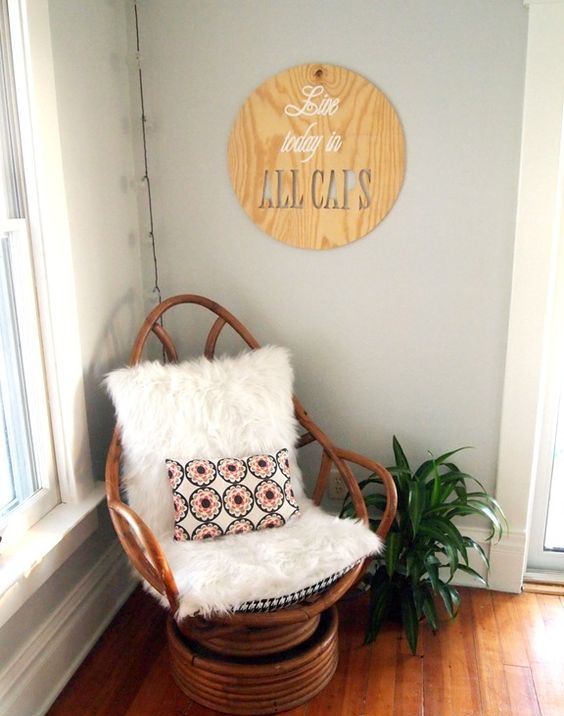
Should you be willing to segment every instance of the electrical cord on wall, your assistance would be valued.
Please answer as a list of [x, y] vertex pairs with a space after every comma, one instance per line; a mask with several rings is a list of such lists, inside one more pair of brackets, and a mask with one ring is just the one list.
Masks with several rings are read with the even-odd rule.
[[[140, 41], [138, 7], [137, 2], [134, 2], [137, 62], [141, 111], [141, 119], [143, 154], [144, 164], [144, 174], [142, 178], [145, 182], [147, 187], [148, 213], [149, 219], [149, 236], [152, 252], [154, 282], [152, 293], [156, 294], [159, 305], [162, 301], [162, 295], [159, 283], [159, 274], [155, 234], [154, 231], [154, 220], [152, 200], [151, 183], [149, 172], [146, 130], [146, 124], [147, 120], [145, 110], [143, 78], [140, 56]], [[160, 322], [162, 326], [163, 321], [161, 315]]]

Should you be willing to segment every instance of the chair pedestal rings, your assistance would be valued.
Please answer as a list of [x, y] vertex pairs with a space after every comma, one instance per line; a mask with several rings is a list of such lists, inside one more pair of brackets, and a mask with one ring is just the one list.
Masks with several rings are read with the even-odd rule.
[[178, 685], [192, 700], [209, 708], [232, 715], [248, 715], [273, 714], [292, 709], [310, 700], [328, 684], [335, 672], [338, 661], [338, 616], [336, 607], [332, 606], [311, 622], [260, 629], [230, 631], [216, 637], [210, 636], [197, 641], [182, 633], [172, 618], [168, 619], [167, 630], [173, 677]]

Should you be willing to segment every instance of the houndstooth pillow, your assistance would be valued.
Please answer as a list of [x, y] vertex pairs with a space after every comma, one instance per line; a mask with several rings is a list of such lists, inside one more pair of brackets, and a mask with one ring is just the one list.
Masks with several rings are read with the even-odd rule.
[[293, 516], [300, 513], [292, 488], [287, 449], [283, 448], [274, 454], [257, 454], [242, 458], [224, 458], [216, 461], [200, 458], [185, 462], [173, 459], [166, 460], [175, 510], [174, 539], [178, 541], [199, 540], [283, 526]]

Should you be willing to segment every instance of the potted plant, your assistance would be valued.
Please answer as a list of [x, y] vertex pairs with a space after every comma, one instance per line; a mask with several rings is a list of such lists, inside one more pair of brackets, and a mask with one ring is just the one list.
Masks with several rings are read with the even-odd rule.
[[[438, 627], [435, 599], [440, 597], [450, 618], [454, 617], [460, 604], [460, 592], [450, 583], [458, 570], [468, 573], [485, 584], [484, 578], [469, 565], [469, 553], [476, 552], [489, 570], [488, 557], [480, 544], [470, 537], [463, 535], [453, 520], [471, 515], [482, 516], [490, 526], [489, 540], [501, 538], [506, 526], [505, 516], [500, 506], [475, 477], [461, 471], [450, 459], [464, 448], [451, 451], [436, 458], [432, 456], [413, 471], [398, 440], [394, 435], [393, 448], [396, 464], [388, 468], [396, 484], [398, 495], [397, 515], [387, 537], [384, 553], [376, 558], [366, 578], [370, 596], [370, 618], [364, 642], [369, 643], [375, 639], [385, 618], [394, 618], [402, 621], [411, 652], [416, 653], [420, 621], [425, 618], [435, 633]], [[379, 513], [385, 508], [385, 497], [376, 490], [380, 481], [376, 474], [358, 483], [371, 516], [371, 523], [376, 529], [380, 521]], [[348, 495], [344, 501], [340, 516], [355, 516], [354, 507]]]

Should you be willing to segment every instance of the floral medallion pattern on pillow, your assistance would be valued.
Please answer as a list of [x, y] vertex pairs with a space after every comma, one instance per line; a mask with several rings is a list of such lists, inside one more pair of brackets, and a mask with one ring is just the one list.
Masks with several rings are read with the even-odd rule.
[[193, 535], [193, 539], [198, 540], [202, 539], [215, 538], [221, 536], [223, 533], [222, 529], [218, 525], [214, 523], [200, 525], [194, 532]]
[[188, 533], [184, 528], [179, 525], [175, 525], [174, 535], [174, 539], [177, 541], [187, 541], [191, 538], [190, 537]]
[[188, 504], [184, 496], [179, 493], [174, 493], [173, 498], [175, 510], [175, 522], [177, 523], [183, 520], [186, 515], [188, 511]]
[[175, 512], [174, 540], [178, 541], [201, 540], [283, 526], [293, 516], [300, 513], [292, 488], [287, 448], [272, 454], [258, 454], [244, 458], [224, 458], [215, 462], [205, 459], [195, 459], [185, 462], [167, 458], [166, 464]]
[[284, 484], [284, 491], [285, 497], [288, 503], [296, 508], [298, 505], [292, 487], [291, 480], [288, 478]]
[[223, 493], [223, 501], [225, 508], [230, 515], [234, 517], [241, 517], [247, 514], [252, 508], [254, 503], [252, 494], [248, 488], [243, 485], [232, 485]]
[[194, 485], [201, 486], [207, 485], [215, 479], [216, 475], [216, 469], [213, 463], [207, 460], [193, 460], [186, 464], [186, 476]]
[[239, 519], [233, 521], [229, 526], [225, 532], [225, 534], [237, 534], [249, 532], [254, 530], [255, 528], [253, 524], [250, 520], [246, 519]]
[[222, 478], [228, 482], [237, 483], [239, 482], [244, 478], [247, 473], [247, 467], [244, 461], [238, 459], [228, 458], [227, 459], [223, 459], [218, 462], [218, 471]]
[[208, 522], [215, 518], [221, 510], [221, 499], [219, 494], [212, 488], [201, 488], [192, 493], [190, 500], [190, 510], [192, 515], [198, 520], [202, 522]]
[[289, 453], [285, 448], [277, 452], [276, 457], [277, 463], [280, 470], [287, 478], [290, 478]]
[[270, 513], [275, 511], [281, 506], [284, 501], [284, 494], [280, 486], [274, 481], [269, 479], [259, 484], [255, 490], [255, 498], [258, 504], [264, 512]]
[[277, 465], [272, 455], [263, 454], [259, 455], [256, 455], [246, 459], [250, 471], [255, 477], [262, 478], [270, 478], [276, 471]]
[[169, 481], [171, 486], [173, 490], [177, 488], [184, 476], [184, 470], [181, 464], [173, 460], [170, 460], [168, 466], [168, 471]]
[[275, 528], [283, 526], [285, 523], [284, 518], [279, 514], [275, 513], [266, 516], [258, 523], [257, 528], [258, 530]]

